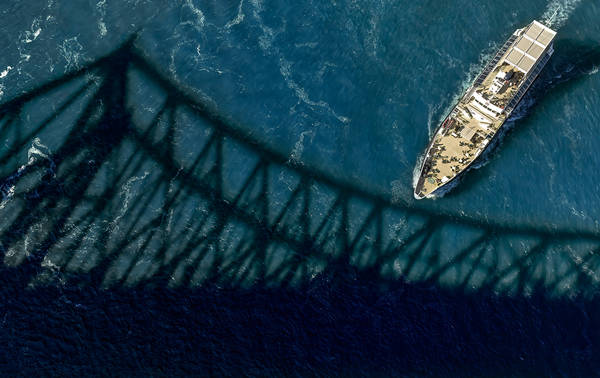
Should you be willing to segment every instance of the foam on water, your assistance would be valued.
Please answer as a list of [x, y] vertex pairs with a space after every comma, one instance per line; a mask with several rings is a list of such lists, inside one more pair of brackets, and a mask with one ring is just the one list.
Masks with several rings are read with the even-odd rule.
[[581, 2], [581, 0], [553, 0], [548, 3], [545, 11], [540, 18], [541, 22], [547, 26], [556, 30], [561, 28], [566, 22], [569, 18], [572, 13]]
[[101, 0], [96, 4], [96, 8], [100, 17], [99, 16], [98, 23], [98, 27], [100, 36], [102, 37], [106, 36], [107, 32], [107, 29], [106, 24], [104, 20], [106, 15], [106, 0]]
[[45, 159], [49, 159], [50, 152], [47, 146], [41, 143], [41, 141], [37, 136], [33, 141], [32, 146], [28, 150], [28, 161], [27, 165], [31, 165], [39, 158]]
[[391, 199], [392, 203], [401, 203], [404, 198], [404, 196], [406, 193], [404, 180], [395, 180], [390, 183], [391, 189]]
[[0, 73], [0, 78], [3, 78], [7, 76], [11, 69], [12, 71], [13, 67], [9, 65], [9, 66], [5, 67], [7, 68], [5, 69], [1, 72]]
[[200, 30], [204, 28], [206, 20], [204, 14], [201, 9], [197, 8], [192, 2], [192, 0], [186, 0], [184, 6], [188, 8], [194, 15], [196, 19], [195, 22], [191, 22], [191, 23], [196, 29]]
[[436, 113], [440, 105], [433, 105], [433, 107], [430, 103], [428, 106], [428, 114], [427, 118], [428, 134], [429, 138], [433, 137], [432, 136], [433, 127], [432, 122], [432, 118], [435, 111]]
[[304, 143], [306, 136], [310, 137], [312, 143], [314, 136], [314, 132], [310, 130], [308, 131], [304, 131], [300, 134], [300, 138], [299, 139], [296, 143], [290, 157], [290, 160], [295, 162], [296, 163], [301, 163], [301, 159], [304, 148]]
[[59, 52], [65, 60], [65, 73], [71, 70], [80, 68], [83, 57], [83, 47], [80, 42], [79, 44], [78, 37], [66, 38], [59, 47]]
[[[0, 79], [2, 79], [6, 77], [13, 68], [13, 67], [9, 65], [1, 72], [0, 73]], [[3, 96], [5, 87], [4, 85], [0, 83], [0, 98]]]
[[415, 190], [420, 176], [420, 171], [425, 155], [425, 151], [419, 155], [417, 159], [417, 161], [413, 170], [412, 181], [412, 186]]
[[273, 43], [278, 33], [264, 23], [261, 14], [263, 10], [263, 5], [261, 1], [257, 0], [252, 0], [253, 9], [253, 16], [256, 20], [263, 34], [259, 38], [259, 45], [266, 55], [273, 55], [278, 57], [280, 72], [289, 89], [293, 90], [297, 98], [302, 102], [310, 106], [319, 107], [326, 110], [341, 123], [346, 123], [351, 122], [349, 118], [345, 116], [337, 114], [326, 101], [322, 100], [316, 101], [310, 98], [306, 90], [293, 79], [291, 68], [292, 64]]
[[135, 194], [135, 192], [132, 192], [132, 188], [136, 183], [141, 182], [151, 173], [146, 170], [142, 176], [134, 176], [129, 179], [122, 187], [120, 192], [120, 196], [122, 199], [122, 205], [121, 210], [117, 216], [112, 220], [111, 225], [113, 230], [118, 228], [118, 223], [120, 219], [124, 216], [128, 209], [130, 200]]
[[[42, 33], [50, 24], [54, 22], [54, 17], [49, 13], [53, 11], [53, 3], [50, 1], [42, 14], [37, 15], [31, 19], [27, 23], [31, 22], [28, 29], [18, 32], [14, 39], [19, 58], [12, 61], [4, 70], [0, 72], [0, 79], [5, 78], [13, 68], [17, 72], [19, 76], [25, 71], [24, 68], [31, 58], [31, 51], [33, 51], [40, 48], [38, 42], [36, 42]], [[6, 86], [0, 82], [0, 98], [3, 96]], [[5, 56], [13, 56], [12, 54], [8, 53]], [[5, 49], [5, 52], [10, 52], [9, 49]]]
[[299, 85], [292, 77], [291, 67], [291, 63], [284, 58], [280, 56], [280, 71], [288, 87], [293, 90], [297, 97], [303, 102], [308, 105], [313, 106], [320, 107], [325, 109], [331, 113], [336, 119], [343, 123], [347, 123], [351, 120], [349, 118], [338, 114], [332, 109], [328, 103], [322, 100], [316, 101], [310, 99], [305, 89]]
[[245, 14], [244, 14], [242, 9], [244, 0], [240, 0], [240, 3], [239, 3], [236, 17], [225, 25], [225, 29], [230, 29], [232, 26], [240, 24], [244, 19], [245, 18]]
[[41, 24], [42, 20], [42, 16], [34, 18], [34, 19], [31, 25], [30, 30], [26, 30], [24, 33], [23, 37], [21, 39], [22, 42], [28, 44], [36, 40], [40, 34], [42, 30]]
[[0, 210], [4, 208], [9, 201], [13, 198], [17, 179], [22, 176], [28, 166], [35, 164], [39, 159], [46, 159], [50, 161], [50, 165], [49, 169], [54, 172], [55, 166], [50, 157], [51, 152], [48, 147], [44, 145], [37, 136], [33, 141], [31, 146], [27, 152], [27, 163], [20, 166], [17, 171], [4, 180], [4, 183], [0, 184], [0, 194], [2, 197], [0, 204]]

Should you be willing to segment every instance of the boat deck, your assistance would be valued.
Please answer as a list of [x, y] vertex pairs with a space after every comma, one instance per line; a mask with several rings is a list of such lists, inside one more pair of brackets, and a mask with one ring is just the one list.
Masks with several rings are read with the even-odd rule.
[[[440, 135], [436, 136], [429, 152], [430, 169], [424, 174], [423, 191], [427, 192], [431, 192], [452, 179], [469, 165], [485, 148], [494, 134], [490, 134], [490, 130], [482, 127], [471, 119], [459, 118], [457, 117], [449, 128], [440, 129]], [[490, 128], [498, 128], [504, 120], [497, 120]]]
[[[486, 77], [477, 81], [478, 85], [470, 88], [438, 129], [431, 142], [425, 157], [415, 192], [418, 199], [431, 195], [435, 190], [451, 181], [469, 166], [483, 152], [510, 114], [504, 110], [508, 105], [509, 109], [516, 97], [521, 97], [541, 68], [535, 64], [543, 60], [544, 65], [547, 58], [543, 54], [553, 39], [555, 32], [534, 20], [529, 26], [514, 33], [519, 38], [512, 37], [507, 43], [511, 43], [509, 47], [500, 51], [493, 62], [494, 66], [485, 69]], [[532, 69], [531, 75], [527, 74]]]

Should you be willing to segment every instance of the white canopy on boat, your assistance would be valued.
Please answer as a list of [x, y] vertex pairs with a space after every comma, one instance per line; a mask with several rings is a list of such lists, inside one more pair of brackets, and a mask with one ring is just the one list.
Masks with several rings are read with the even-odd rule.
[[556, 32], [537, 21], [534, 21], [528, 25], [523, 33], [509, 51], [505, 61], [526, 74], [532, 68], [555, 37]]

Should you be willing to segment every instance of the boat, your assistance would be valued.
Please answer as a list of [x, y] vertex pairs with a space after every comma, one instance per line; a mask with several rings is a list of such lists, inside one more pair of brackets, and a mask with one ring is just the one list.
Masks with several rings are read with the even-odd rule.
[[553, 42], [557, 32], [535, 20], [523, 28], [517, 29], [496, 53], [453, 108], [436, 129], [428, 145], [421, 163], [419, 176], [414, 189], [414, 197], [418, 199], [435, 197], [465, 172], [490, 145], [549, 59], [554, 51]]

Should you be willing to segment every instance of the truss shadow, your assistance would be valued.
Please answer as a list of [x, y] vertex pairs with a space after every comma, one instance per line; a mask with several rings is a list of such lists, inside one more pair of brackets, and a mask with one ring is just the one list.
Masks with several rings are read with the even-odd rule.
[[210, 104], [191, 95], [182, 85], [171, 83], [130, 41], [110, 55], [0, 105], [0, 134], [6, 143], [0, 154], [0, 249], [5, 263], [0, 267], [0, 355], [0, 369], [7, 375], [61, 374], [150, 375], [339, 375], [529, 376], [559, 374], [585, 376], [598, 370], [598, 251], [600, 236], [589, 232], [497, 224], [456, 214], [439, 214], [390, 199], [310, 167], [295, 165], [281, 152], [253, 137], [249, 130], [219, 114]]
[[219, 113], [210, 103], [193, 95], [184, 86], [172, 82], [130, 41], [109, 55], [0, 105], [0, 134], [7, 144], [0, 154], [0, 249], [4, 259], [3, 276], [16, 277], [15, 288], [52, 282], [109, 287], [165, 286], [186, 287], [213, 284], [231, 287], [304, 287], [317, 277], [329, 279], [349, 270], [366, 274], [385, 286], [397, 281], [422, 282], [467, 291], [484, 290], [513, 295], [595, 295], [598, 285], [600, 235], [591, 232], [505, 225], [455, 214], [440, 214], [405, 203], [392, 202], [385, 194], [375, 193], [327, 173], [289, 161], [286, 154], [257, 139], [245, 127]]

